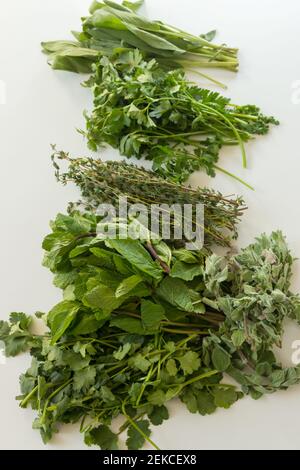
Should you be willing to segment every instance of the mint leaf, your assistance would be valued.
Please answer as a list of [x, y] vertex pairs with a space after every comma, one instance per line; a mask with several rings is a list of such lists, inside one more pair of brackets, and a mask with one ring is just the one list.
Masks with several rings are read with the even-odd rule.
[[98, 287], [93, 288], [90, 292], [86, 293], [83, 299], [83, 303], [87, 306], [92, 308], [96, 308], [100, 309], [103, 313], [106, 318], [125, 301], [123, 297], [116, 298], [115, 291], [111, 288], [105, 285], [101, 285], [96, 286]]
[[130, 277], [123, 280], [119, 285], [116, 290], [115, 294], [116, 298], [122, 297], [122, 296], [127, 294], [132, 291], [135, 287], [143, 281], [141, 277], [138, 275], [134, 275]]
[[189, 312], [193, 312], [194, 308], [188, 287], [186, 285], [182, 280], [167, 277], [161, 282], [157, 291], [157, 295], [167, 302], [174, 306], [178, 308]]
[[203, 270], [202, 266], [198, 265], [193, 265], [185, 263], [181, 261], [176, 261], [173, 266], [171, 271], [170, 276], [174, 278], [178, 278], [186, 281], [190, 281], [194, 279], [196, 277], [203, 274]]
[[119, 239], [114, 240], [109, 240], [109, 245], [113, 248], [135, 267], [141, 271], [147, 274], [151, 277], [158, 281], [162, 279], [163, 273], [161, 267], [157, 263], [153, 261], [149, 253], [148, 252], [139, 241], [128, 239], [123, 240]]
[[118, 316], [113, 318], [110, 322], [110, 326], [119, 328], [120, 329], [129, 333], [141, 335], [150, 334], [154, 334], [151, 332], [147, 332], [144, 328], [141, 321], [137, 319], [129, 317], [123, 316]]
[[148, 300], [142, 300], [141, 305], [141, 315], [142, 323], [145, 329], [158, 330], [160, 326], [161, 321], [165, 318], [165, 312], [164, 308], [160, 305], [155, 303]]
[[54, 344], [60, 339], [69, 327], [76, 317], [80, 308], [80, 304], [75, 302], [69, 301], [63, 301], [58, 304], [48, 313], [47, 320], [51, 330], [52, 336], [52, 344]]

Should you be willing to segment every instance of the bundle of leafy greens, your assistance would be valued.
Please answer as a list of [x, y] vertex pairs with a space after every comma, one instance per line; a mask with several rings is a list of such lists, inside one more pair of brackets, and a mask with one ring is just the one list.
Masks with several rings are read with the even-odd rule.
[[[70, 210], [76, 208], [95, 212], [101, 204], [111, 203], [118, 211], [120, 200], [125, 198], [131, 207], [136, 204], [141, 205], [146, 208], [149, 216], [153, 213], [154, 204], [162, 208], [168, 215], [171, 228], [170, 233], [171, 237], [164, 241], [174, 242], [174, 227], [183, 222], [176, 217], [176, 208], [180, 208], [180, 215], [184, 216], [184, 207], [192, 207], [192, 230], [202, 229], [204, 237], [204, 243], [207, 248], [213, 245], [230, 246], [232, 239], [237, 238], [237, 226], [242, 215], [246, 208], [242, 198], [224, 197], [221, 193], [203, 188], [194, 190], [166, 180], [152, 172], [124, 162], [109, 161], [105, 163], [99, 159], [83, 158], [71, 159], [67, 153], [55, 151], [52, 157], [56, 170], [57, 179], [64, 184], [71, 182], [75, 183], [79, 188], [83, 197], [79, 202], [70, 204]], [[197, 216], [197, 209], [200, 203], [203, 207], [203, 220], [200, 228]], [[68, 170], [64, 173], [60, 171], [61, 162], [68, 162]], [[162, 222], [159, 216], [159, 234], [162, 234]], [[181, 244], [187, 241], [183, 236], [176, 244]]]
[[87, 137], [89, 146], [93, 151], [106, 144], [118, 149], [126, 157], [144, 158], [153, 161], [153, 170], [162, 176], [176, 182], [184, 182], [193, 171], [201, 170], [214, 177], [216, 169], [227, 172], [217, 166], [221, 147], [228, 145], [240, 145], [243, 159], [243, 167], [247, 165], [244, 144], [255, 136], [268, 133], [270, 124], [279, 124], [273, 117], [264, 116], [258, 107], [252, 105], [240, 106], [235, 105], [227, 98], [217, 93], [193, 85], [186, 80], [182, 70], [164, 71], [155, 60], [146, 61], [138, 50], [117, 54], [112, 61], [104, 57], [94, 65], [94, 74], [85, 84], [92, 89], [94, 97], [94, 110], [86, 116], [86, 132], [82, 133]]
[[[238, 67], [237, 49], [229, 48], [224, 45], [216, 45], [211, 42], [215, 35], [215, 30], [200, 36], [195, 36], [168, 25], [160, 21], [150, 21], [146, 18], [138, 15], [136, 11], [143, 1], [133, 3], [125, 1], [121, 5], [108, 0], [101, 2], [94, 1], [90, 9], [91, 16], [82, 19], [82, 32], [73, 32], [76, 41], [52, 41], [42, 43], [43, 50], [49, 57], [50, 63], [54, 69], [58, 69], [81, 73], [91, 73], [94, 62], [100, 57], [113, 55], [116, 51], [133, 49], [137, 48], [148, 58], [155, 58], [167, 69], [182, 67], [188, 69], [196, 67], [215, 68], [222, 68], [228, 70], [236, 71]], [[205, 74], [200, 74], [210, 80], [215, 81]]]
[[[161, 241], [122, 239], [104, 240], [95, 235], [98, 219], [95, 215], [75, 213], [68, 215], [59, 215], [51, 225], [52, 233], [45, 238], [43, 246], [46, 251], [44, 265], [54, 273], [54, 284], [63, 290], [63, 300], [47, 314], [36, 314], [46, 322], [48, 329], [41, 337], [31, 332], [31, 318], [22, 313], [11, 313], [10, 321], [0, 323], [0, 339], [5, 342], [7, 356], [13, 356], [30, 348], [33, 364], [20, 378], [21, 394], [18, 398], [22, 407], [30, 406], [38, 413], [33, 427], [40, 430], [44, 442], [48, 442], [62, 423], [79, 422], [87, 445], [98, 445], [102, 449], [117, 449], [120, 435], [127, 431], [126, 445], [130, 449], [142, 448], [145, 440], [158, 449], [150, 437], [150, 424], [159, 425], [168, 417], [167, 403], [177, 396], [192, 413], [211, 414], [219, 407], [227, 409], [246, 393], [258, 398], [263, 394], [286, 388], [300, 381], [300, 367], [283, 368], [273, 355], [273, 346], [280, 344], [284, 317], [300, 320], [300, 298], [290, 292], [292, 258], [281, 233], [277, 232], [268, 237], [264, 235], [238, 255], [230, 257], [211, 256], [205, 251], [171, 250]], [[111, 428], [112, 420], [122, 414], [125, 420], [117, 434]], [[227, 385], [222, 379], [227, 374], [236, 380], [237, 386]]]

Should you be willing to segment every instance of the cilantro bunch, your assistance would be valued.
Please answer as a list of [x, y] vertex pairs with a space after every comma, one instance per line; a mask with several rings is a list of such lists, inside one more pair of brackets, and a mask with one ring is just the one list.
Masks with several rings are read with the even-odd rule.
[[[146, 441], [158, 448], [151, 438], [150, 424], [159, 425], [168, 417], [167, 402], [178, 397], [192, 413], [211, 414], [219, 407], [228, 408], [246, 393], [258, 398], [263, 394], [286, 388], [300, 381], [300, 367], [283, 368], [274, 357], [273, 346], [280, 343], [284, 319], [288, 317], [300, 321], [300, 298], [290, 292], [291, 269], [293, 260], [281, 232], [275, 232], [269, 237], [264, 235], [238, 255], [222, 257], [202, 251], [193, 253], [183, 248], [172, 250], [161, 241], [123, 239], [105, 240], [95, 234], [98, 220], [94, 214], [73, 212], [69, 215], [59, 214], [51, 226], [53, 232], [42, 242], [45, 252], [44, 265], [54, 273], [54, 284], [63, 291], [63, 300], [46, 314], [36, 313], [48, 326], [43, 336], [31, 333], [31, 318], [22, 313], [12, 313], [9, 322], [0, 322], [0, 339], [6, 343], [6, 354], [12, 357], [29, 348], [32, 356], [32, 365], [20, 378], [21, 394], [18, 398], [22, 407], [31, 406], [37, 414], [33, 427], [40, 430], [44, 442], [48, 442], [62, 423], [78, 422], [87, 445], [98, 445], [102, 449], [117, 449], [122, 433], [127, 433], [126, 444], [129, 449], [140, 449]], [[111, 424], [120, 414], [125, 418], [117, 434], [112, 430]], [[227, 374], [236, 380], [237, 386], [227, 385], [223, 379]]]
[[264, 116], [258, 107], [252, 105], [240, 106], [234, 104], [227, 98], [217, 93], [193, 85], [187, 81], [183, 71], [177, 69], [169, 72], [162, 69], [155, 60], [148, 61], [144, 59], [141, 53], [137, 50], [115, 54], [114, 59], [102, 58], [93, 66], [94, 72], [86, 84], [92, 90], [94, 97], [94, 108], [91, 114], [86, 114], [86, 131], [82, 133], [87, 137], [89, 146], [93, 151], [106, 144], [118, 149], [122, 155], [129, 157], [144, 158], [153, 162], [153, 170], [159, 175], [176, 182], [184, 182], [193, 171], [203, 170], [210, 176], [215, 176], [216, 170], [224, 171], [217, 165], [221, 147], [229, 145], [240, 145], [245, 168], [247, 164], [244, 143], [252, 139], [254, 135], [263, 135], [268, 133], [271, 124], [279, 124], [273, 117]]

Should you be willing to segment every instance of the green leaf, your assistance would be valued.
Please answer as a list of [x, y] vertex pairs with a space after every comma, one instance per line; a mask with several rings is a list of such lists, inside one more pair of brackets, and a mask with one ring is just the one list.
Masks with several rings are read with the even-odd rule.
[[29, 326], [30, 327], [32, 320], [32, 318], [24, 313], [20, 312], [12, 312], [9, 317], [10, 322], [14, 325], [19, 325], [19, 328], [23, 330], [28, 330]]
[[183, 249], [173, 250], [173, 256], [179, 261], [189, 264], [195, 264], [199, 262], [199, 261], [195, 253], [186, 249], [182, 248]]
[[124, 302], [124, 297], [116, 298], [114, 290], [109, 287], [105, 285], [100, 284], [85, 295], [83, 299], [83, 302], [86, 306], [100, 309], [107, 318], [108, 316]]
[[178, 278], [186, 281], [190, 281], [194, 279], [195, 277], [203, 274], [203, 270], [202, 266], [198, 265], [193, 265], [185, 263], [181, 261], [176, 261], [173, 266], [170, 275], [174, 278]]
[[123, 6], [126, 7], [135, 12], [136, 11], [141, 8], [141, 7], [144, 3], [144, 0], [139, 0], [134, 2], [126, 0], [124, 0], [122, 3]]
[[[134, 427], [131, 424], [128, 429], [128, 434], [127, 432], [128, 437], [126, 441], [127, 446], [129, 450], [138, 450], [142, 448], [144, 444], [145, 440], [145, 439], [141, 433]], [[147, 420], [140, 420], [135, 423], [138, 428], [148, 437], [150, 436], [151, 432], [149, 426], [149, 421]]]
[[90, 248], [90, 252], [99, 259], [100, 262], [103, 267], [112, 268], [110, 269], [114, 268], [113, 255], [111, 252], [102, 248], [96, 247], [92, 248]]
[[230, 356], [225, 350], [218, 346], [216, 346], [213, 350], [212, 355], [212, 359], [213, 365], [218, 371], [222, 372], [226, 371], [229, 367], [231, 363], [231, 359]]
[[83, 390], [87, 391], [95, 382], [96, 374], [96, 368], [92, 366], [90, 366], [86, 368], [75, 372], [74, 374], [73, 383], [73, 387], [75, 391], [79, 391]]
[[184, 310], [188, 312], [193, 312], [194, 308], [191, 296], [190, 291], [184, 282], [178, 279], [174, 279], [167, 276], [161, 283], [157, 291], [157, 295], [172, 305], [180, 309]]
[[5, 355], [8, 357], [14, 357], [21, 353], [26, 351], [30, 348], [31, 344], [31, 337], [25, 334], [22, 334], [17, 332], [12, 334], [11, 334], [6, 338], [4, 339], [5, 347]]
[[132, 275], [132, 276], [125, 279], [119, 284], [115, 293], [116, 298], [122, 297], [122, 296], [127, 294], [132, 291], [135, 287], [143, 281], [141, 277], [138, 275]]
[[70, 331], [70, 332], [73, 336], [84, 335], [92, 333], [96, 331], [103, 326], [104, 321], [98, 321], [95, 316], [94, 314], [90, 314], [84, 313], [83, 317], [75, 325]]
[[71, 215], [73, 216], [62, 214], [58, 214], [54, 222], [56, 230], [63, 230], [70, 233], [75, 235], [88, 234], [91, 228], [91, 222], [89, 221], [78, 213]]
[[212, 30], [208, 32], [208, 33], [200, 35], [201, 38], [205, 39], [205, 40], [210, 42], [211, 41], [215, 38], [216, 34], [216, 30]]
[[156, 405], [161, 406], [165, 403], [166, 399], [166, 396], [163, 390], [159, 389], [156, 389], [156, 390], [148, 394], [148, 400], [152, 405]]
[[198, 412], [202, 415], [208, 415], [213, 413], [216, 409], [215, 400], [214, 402], [214, 397], [210, 392], [206, 391], [197, 391], [196, 397], [197, 401]]
[[120, 361], [123, 360], [130, 351], [131, 349], [131, 344], [129, 343], [125, 343], [124, 345], [120, 346], [118, 350], [116, 351], [114, 351], [113, 355], [115, 359]]
[[238, 395], [234, 388], [222, 388], [218, 387], [214, 392], [214, 395], [215, 403], [217, 407], [221, 407], [227, 409], [231, 407], [238, 399]]
[[142, 245], [139, 241], [128, 239], [117, 239], [115, 240], [109, 240], [109, 245], [113, 248], [119, 253], [128, 261], [134, 266], [141, 271], [147, 274], [153, 278], [157, 280], [161, 280], [163, 273], [161, 267], [157, 263], [153, 261], [150, 255], [146, 249]]
[[180, 397], [183, 403], [185, 403], [186, 406], [189, 411], [190, 412], [194, 414], [198, 412], [198, 406], [197, 399], [191, 387], [186, 387]]
[[21, 394], [26, 395], [31, 392], [31, 391], [35, 386], [36, 382], [36, 378], [27, 376], [26, 374], [21, 374], [20, 378], [19, 378]]
[[167, 408], [163, 405], [161, 406], [154, 406], [152, 411], [149, 415], [149, 418], [152, 424], [156, 426], [160, 425], [164, 422], [162, 421], [169, 419], [169, 413]]
[[101, 396], [104, 402], [110, 404], [113, 402], [115, 402], [116, 399], [114, 395], [109, 388], [110, 387], [104, 386], [102, 386], [101, 389]]
[[143, 354], [137, 354], [129, 359], [128, 363], [130, 366], [143, 372], [145, 372], [150, 368], [151, 364], [151, 362], [146, 359], [146, 358], [141, 355]]
[[112, 327], [116, 327], [122, 330], [132, 334], [144, 335], [149, 334], [153, 334], [153, 332], [148, 332], [144, 329], [141, 321], [137, 319], [131, 317], [123, 316], [115, 316], [110, 322], [110, 326]]
[[54, 344], [60, 339], [72, 323], [76, 317], [80, 308], [80, 304], [75, 302], [69, 301], [63, 301], [56, 305], [48, 314], [47, 319], [49, 326], [51, 330], [52, 338], [51, 342]]
[[177, 368], [176, 363], [174, 359], [169, 359], [166, 364], [166, 369], [167, 371], [170, 376], [176, 376], [178, 371]]
[[145, 329], [158, 330], [160, 326], [161, 321], [165, 318], [165, 311], [163, 307], [148, 300], [142, 300], [141, 305], [141, 315], [142, 323]]
[[200, 360], [199, 355], [195, 352], [190, 350], [182, 356], [177, 358], [183, 371], [185, 375], [187, 375], [191, 374], [199, 369], [201, 363]]
[[245, 342], [246, 338], [245, 332], [241, 330], [235, 330], [232, 334], [231, 339], [233, 344], [236, 348], [240, 348], [243, 344]]
[[114, 434], [107, 425], [100, 425], [98, 427], [86, 432], [84, 437], [85, 442], [88, 446], [95, 445], [99, 446], [103, 450], [118, 450], [118, 438], [117, 434]]

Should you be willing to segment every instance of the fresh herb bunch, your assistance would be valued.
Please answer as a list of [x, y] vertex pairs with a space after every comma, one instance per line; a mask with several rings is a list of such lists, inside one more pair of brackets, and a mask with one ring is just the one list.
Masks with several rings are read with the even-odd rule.
[[[156, 58], [164, 67], [169, 69], [183, 67], [187, 69], [196, 67], [215, 68], [221, 68], [234, 71], [238, 69], [237, 49], [229, 48], [224, 45], [216, 45], [211, 42], [215, 35], [215, 30], [200, 36], [195, 36], [168, 25], [160, 21], [150, 21], [145, 17], [138, 15], [135, 11], [143, 2], [125, 2], [121, 5], [111, 1], [100, 2], [94, 1], [90, 9], [91, 16], [83, 18], [81, 32], [73, 32], [76, 41], [52, 41], [42, 43], [43, 51], [49, 55], [51, 64], [54, 69], [60, 69], [80, 73], [91, 73], [94, 62], [100, 57], [113, 55], [116, 50], [134, 49], [138, 48], [148, 58]], [[205, 74], [200, 74], [210, 80], [216, 81]]]
[[[300, 367], [283, 369], [275, 358], [271, 348], [280, 342], [283, 318], [289, 317], [300, 321], [300, 299], [289, 291], [292, 259], [281, 232], [276, 232], [269, 237], [263, 236], [240, 254], [229, 258], [181, 249], [171, 251], [162, 241], [150, 242], [134, 240], [101, 240], [95, 234], [98, 219], [94, 215], [74, 213], [68, 216], [58, 215], [52, 226], [52, 233], [45, 238], [43, 245], [46, 252], [44, 263], [55, 275], [54, 284], [64, 292], [64, 299], [46, 315], [39, 313], [51, 330], [42, 336], [33, 335], [30, 330], [31, 319], [22, 313], [11, 313], [10, 322], [0, 322], [0, 339], [6, 343], [6, 355], [14, 356], [29, 348], [33, 357], [31, 368], [20, 378], [21, 392], [20, 407], [30, 406], [39, 413], [33, 427], [39, 429], [45, 442], [49, 441], [60, 424], [80, 421], [87, 445], [97, 445], [104, 449], [118, 449], [119, 434], [127, 430], [126, 446], [130, 449], [141, 448], [146, 440], [158, 448], [150, 438], [150, 423], [158, 425], [168, 418], [167, 402], [178, 396], [192, 413], [211, 414], [219, 407], [228, 408], [247, 392], [257, 399], [263, 394], [286, 388], [300, 381]], [[111, 420], [122, 414], [125, 420], [117, 435], [110, 428]], [[230, 374], [242, 387], [242, 391], [222, 381], [224, 374]]]
[[114, 61], [103, 57], [94, 67], [94, 74], [86, 84], [92, 89], [94, 97], [94, 108], [91, 114], [86, 116], [87, 128], [83, 134], [87, 137], [89, 146], [93, 151], [106, 144], [119, 149], [121, 154], [127, 157], [145, 158], [153, 161], [153, 170], [163, 177], [178, 182], [184, 182], [193, 171], [201, 170], [214, 177], [215, 171], [220, 169], [217, 164], [221, 147], [227, 145], [240, 145], [243, 158], [243, 166], [246, 167], [246, 157], [244, 143], [252, 139], [254, 135], [262, 135], [267, 133], [271, 124], [279, 124], [273, 117], [264, 116], [257, 107], [252, 105], [238, 106], [231, 103], [229, 99], [217, 93], [194, 86], [187, 81], [183, 71], [177, 70], [165, 72], [155, 60], [146, 61], [138, 50], [116, 54]]
[[[83, 199], [78, 202], [69, 204], [71, 210], [80, 207], [90, 211], [96, 211], [100, 204], [109, 203], [118, 208], [120, 197], [126, 197], [129, 204], [142, 204], [148, 208], [150, 214], [152, 204], [166, 205], [171, 208], [175, 204], [182, 206], [188, 204], [192, 206], [194, 214], [194, 225], [197, 225], [196, 211], [197, 204], [204, 204], [204, 243], [206, 247], [216, 244], [223, 246], [230, 246], [232, 239], [237, 238], [237, 224], [246, 208], [242, 198], [227, 198], [212, 190], [199, 188], [194, 190], [166, 180], [152, 172], [124, 162], [109, 161], [105, 163], [99, 159], [83, 158], [72, 159], [66, 152], [56, 152], [51, 156], [56, 169], [57, 179], [64, 184], [72, 181], [80, 188]], [[62, 161], [68, 162], [68, 168], [66, 172], [62, 173], [58, 164]], [[170, 224], [175, 225], [174, 215], [170, 210]]]

